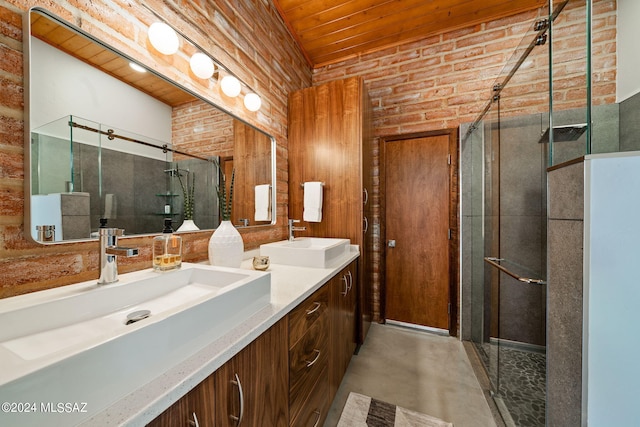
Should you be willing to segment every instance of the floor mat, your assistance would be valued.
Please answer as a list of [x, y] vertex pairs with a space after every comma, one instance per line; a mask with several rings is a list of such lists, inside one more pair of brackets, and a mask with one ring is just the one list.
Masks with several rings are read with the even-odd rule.
[[349, 395], [338, 424], [338, 427], [453, 427], [452, 423], [446, 422], [437, 418], [413, 411], [363, 395], [351, 392]]

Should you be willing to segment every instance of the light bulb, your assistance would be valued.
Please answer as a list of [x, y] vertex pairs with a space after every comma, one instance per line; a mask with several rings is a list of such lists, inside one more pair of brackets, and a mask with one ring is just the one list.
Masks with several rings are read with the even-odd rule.
[[171, 55], [177, 52], [179, 47], [179, 39], [177, 33], [167, 24], [160, 22], [155, 22], [149, 27], [148, 36], [153, 47], [159, 52], [166, 55]]
[[197, 52], [191, 57], [190, 62], [190, 67], [193, 73], [198, 77], [202, 79], [209, 79], [213, 74], [215, 70], [214, 64], [211, 58], [204, 54], [199, 52]]
[[230, 75], [226, 75], [221, 81], [221, 88], [224, 94], [230, 97], [235, 97], [239, 95], [241, 91], [241, 85], [239, 81], [236, 77]]
[[259, 110], [261, 106], [261, 99], [257, 94], [253, 93], [249, 93], [245, 95], [244, 100], [244, 104], [247, 109], [248, 110], [254, 112]]

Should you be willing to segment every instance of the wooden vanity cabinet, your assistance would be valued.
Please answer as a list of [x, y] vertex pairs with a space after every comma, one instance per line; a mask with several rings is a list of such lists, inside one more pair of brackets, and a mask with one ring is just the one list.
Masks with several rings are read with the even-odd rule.
[[150, 423], [147, 425], [150, 427], [178, 427], [187, 426], [194, 427], [198, 425], [202, 427], [214, 425], [214, 406], [215, 399], [213, 374], [199, 384]]
[[287, 426], [289, 422], [288, 357], [287, 339], [288, 324], [286, 316], [270, 328], [192, 390], [150, 423], [151, 427], [195, 427], [194, 411], [200, 427], [218, 427], [237, 426], [240, 420], [242, 427]]
[[357, 312], [358, 260], [354, 260], [293, 310], [150, 423], [151, 427], [167, 427], [196, 426], [194, 412], [200, 427], [236, 427], [239, 423], [243, 427], [278, 427], [282, 426], [317, 427], [323, 424], [356, 347], [357, 339]]
[[356, 348], [358, 340], [357, 322], [358, 270], [358, 259], [343, 269], [326, 284], [307, 299], [289, 314], [290, 408], [291, 426], [300, 427], [310, 427], [322, 425]]
[[329, 286], [325, 285], [304, 301], [289, 314], [289, 392], [290, 426], [311, 427], [321, 425], [326, 417], [331, 403], [327, 392], [328, 386], [328, 362], [330, 355], [329, 339], [330, 329], [329, 306]]
[[288, 326], [286, 317], [273, 326], [214, 373], [216, 394], [215, 425], [219, 427], [234, 427], [238, 425], [245, 427], [262, 427], [267, 426], [280, 427], [288, 426], [289, 420], [288, 367], [288, 350], [287, 346]]
[[329, 394], [332, 400], [335, 395], [357, 346], [357, 326], [356, 321], [357, 307], [358, 263], [354, 261], [333, 278], [329, 288], [331, 315], [331, 359], [329, 365]]
[[372, 157], [373, 144], [371, 118], [371, 103], [362, 77], [351, 77], [296, 91], [291, 94], [289, 100], [289, 134], [288, 138], [289, 174], [289, 218], [303, 220], [303, 208], [304, 192], [301, 184], [310, 181], [323, 181], [323, 213], [321, 222], [305, 223], [306, 231], [299, 234], [317, 237], [347, 238], [360, 247], [359, 270], [361, 274], [357, 297], [359, 306], [358, 319], [358, 341], [363, 343], [372, 318], [372, 245], [373, 241], [372, 198], [373, 194]]

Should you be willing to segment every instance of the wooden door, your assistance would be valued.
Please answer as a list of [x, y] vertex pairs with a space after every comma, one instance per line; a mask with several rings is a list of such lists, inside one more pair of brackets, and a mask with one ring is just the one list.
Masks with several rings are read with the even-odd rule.
[[441, 329], [449, 329], [450, 277], [449, 227], [450, 215], [450, 171], [449, 161], [450, 137], [448, 134], [385, 142], [385, 219], [387, 244], [386, 253], [386, 319]]
[[214, 373], [215, 379], [216, 407], [215, 414], [217, 426], [235, 427], [238, 423], [238, 418], [242, 412], [241, 426], [250, 427], [261, 427], [265, 426], [284, 427], [289, 425], [289, 411], [288, 398], [289, 394], [288, 367], [288, 326], [286, 318], [278, 322], [220, 368]]

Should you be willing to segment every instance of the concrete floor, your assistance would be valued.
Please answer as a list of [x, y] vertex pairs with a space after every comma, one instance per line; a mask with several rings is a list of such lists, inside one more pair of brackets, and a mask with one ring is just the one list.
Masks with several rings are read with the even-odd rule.
[[349, 392], [353, 391], [454, 423], [454, 427], [496, 427], [495, 423], [485, 397], [462, 344], [457, 338], [444, 336], [391, 325], [372, 324], [368, 335], [358, 355], [354, 355], [332, 405], [324, 426], [329, 427], [336, 427]]

